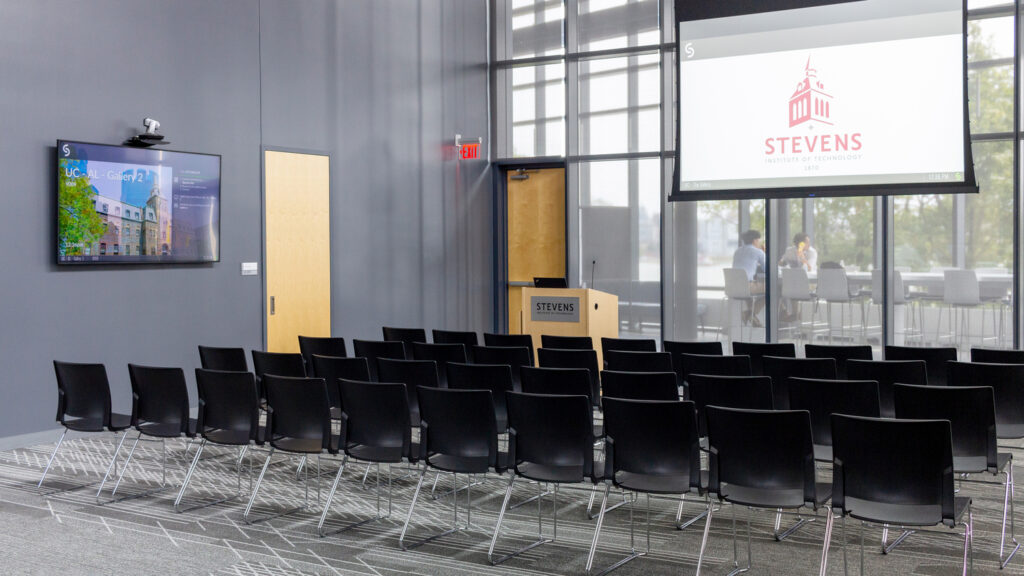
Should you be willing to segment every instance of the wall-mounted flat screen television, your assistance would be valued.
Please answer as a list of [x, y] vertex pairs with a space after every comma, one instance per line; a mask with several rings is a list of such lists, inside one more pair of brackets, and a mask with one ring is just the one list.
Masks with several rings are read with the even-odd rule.
[[190, 263], [215, 262], [219, 260], [220, 182], [221, 156], [58, 140], [57, 146], [57, 264], [109, 264]]

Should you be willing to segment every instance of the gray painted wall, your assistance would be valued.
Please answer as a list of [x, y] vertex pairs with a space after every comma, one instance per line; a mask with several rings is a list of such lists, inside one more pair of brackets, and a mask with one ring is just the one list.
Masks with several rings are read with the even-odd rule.
[[[0, 437], [54, 428], [55, 387], [52, 359], [105, 362], [113, 384], [115, 410], [130, 408], [126, 362], [191, 367], [198, 365], [197, 343], [262, 347], [262, 279], [239, 276], [239, 262], [261, 260], [261, 146], [308, 149], [332, 156], [332, 325], [335, 335], [378, 339], [381, 324], [484, 329], [490, 317], [490, 181], [486, 161], [455, 163], [441, 155], [455, 134], [487, 135], [486, 7], [484, 1], [446, 0], [217, 0], [6, 0], [0, 6], [0, 172], [3, 182], [0, 238]], [[174, 149], [223, 154], [221, 263], [201, 267], [58, 268], [54, 263], [54, 143], [57, 137], [118, 144], [147, 116], [158, 118]]]

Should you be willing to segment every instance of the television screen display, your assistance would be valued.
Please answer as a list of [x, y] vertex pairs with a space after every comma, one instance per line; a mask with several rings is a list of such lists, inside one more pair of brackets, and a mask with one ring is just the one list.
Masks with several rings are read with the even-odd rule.
[[182, 263], [214, 262], [219, 260], [220, 176], [221, 156], [59, 140], [57, 147], [57, 264]]

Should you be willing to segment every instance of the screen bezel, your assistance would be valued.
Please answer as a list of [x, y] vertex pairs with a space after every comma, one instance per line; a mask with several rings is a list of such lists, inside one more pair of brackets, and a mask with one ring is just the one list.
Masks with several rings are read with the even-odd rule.
[[680, 191], [680, 170], [681, 152], [680, 141], [682, 116], [679, 112], [680, 93], [682, 80], [679, 73], [680, 44], [679, 27], [680, 22], [727, 17], [855, 2], [859, 0], [730, 0], [711, 3], [688, 0], [676, 0], [674, 29], [676, 50], [675, 148], [671, 190], [667, 200], [671, 202], [686, 201], [805, 198], [828, 197], [877, 196], [978, 193], [980, 188], [977, 183], [973, 159], [968, 96], [967, 29], [967, 0], [962, 0], [962, 44], [964, 148], [964, 182], [947, 183], [873, 184], [803, 187], [770, 187], [764, 188]]
[[65, 143], [150, 152], [168, 152], [187, 155], [212, 157], [217, 159], [217, 180], [218, 184], [217, 193], [216, 250], [214, 259], [193, 259], [183, 260], [170, 258], [166, 259], [159, 255], [151, 256], [144, 260], [105, 260], [61, 261], [59, 253], [59, 201], [60, 189], [59, 174], [54, 186], [54, 216], [53, 257], [57, 266], [191, 266], [218, 263], [221, 259], [221, 233], [223, 182], [223, 158], [221, 154], [195, 152], [160, 148], [145, 148], [120, 144], [113, 144], [65, 139], [57, 139], [54, 154], [54, 175], [59, 167], [61, 145]]

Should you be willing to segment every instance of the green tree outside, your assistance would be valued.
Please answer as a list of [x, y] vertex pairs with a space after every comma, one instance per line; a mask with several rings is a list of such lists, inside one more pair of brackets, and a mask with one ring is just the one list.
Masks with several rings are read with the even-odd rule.
[[[64, 256], [83, 255], [85, 247], [90, 245], [101, 237], [104, 232], [104, 223], [94, 204], [94, 191], [86, 174], [85, 162], [71, 159], [60, 159], [58, 167], [58, 254]], [[68, 176], [75, 167], [82, 175], [75, 177]]]

